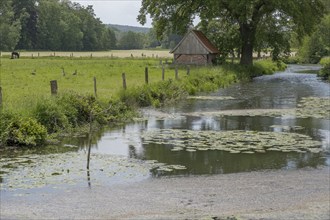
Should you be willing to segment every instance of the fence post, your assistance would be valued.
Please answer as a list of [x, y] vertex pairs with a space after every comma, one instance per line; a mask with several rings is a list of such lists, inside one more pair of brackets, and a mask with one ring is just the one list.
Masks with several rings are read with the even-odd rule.
[[163, 64], [162, 66], [162, 81], [166, 80], [165, 79], [165, 69]]
[[0, 109], [2, 109], [2, 87], [0, 85]]
[[189, 77], [190, 73], [190, 65], [187, 65], [187, 74]]
[[175, 66], [175, 79], [178, 80], [178, 68], [179, 67]]
[[127, 88], [126, 82], [126, 78], [125, 73], [122, 73], [123, 87], [125, 91]]
[[56, 95], [57, 93], [58, 88], [57, 85], [57, 81], [56, 80], [52, 80], [51, 82], [50, 80], [51, 89], [51, 93], [52, 95]]
[[95, 75], [93, 79], [94, 81], [94, 92], [96, 98], [97, 96], [97, 86], [96, 79]]
[[148, 67], [145, 67], [145, 83], [148, 84]]

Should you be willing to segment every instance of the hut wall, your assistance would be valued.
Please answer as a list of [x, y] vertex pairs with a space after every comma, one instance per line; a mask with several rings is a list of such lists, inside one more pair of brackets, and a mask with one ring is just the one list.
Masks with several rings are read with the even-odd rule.
[[184, 55], [186, 54], [181, 55], [175, 54], [174, 56], [176, 65], [177, 64], [188, 64], [203, 65], [207, 64], [207, 55]]
[[209, 54], [209, 53], [199, 41], [193, 33], [191, 32], [186, 38], [175, 51], [175, 54]]

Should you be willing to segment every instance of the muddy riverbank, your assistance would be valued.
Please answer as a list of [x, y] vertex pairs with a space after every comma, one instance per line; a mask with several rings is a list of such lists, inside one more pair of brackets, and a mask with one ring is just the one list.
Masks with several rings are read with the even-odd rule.
[[51, 193], [42, 193], [12, 197], [1, 202], [1, 219], [211, 219], [212, 217], [225, 218], [229, 216], [233, 216], [238, 219], [330, 219], [330, 179], [329, 166], [317, 169], [286, 170], [229, 174], [182, 177], [166, 177], [146, 180], [132, 184], [122, 184], [110, 186], [100, 186], [80, 188], [64, 189]]

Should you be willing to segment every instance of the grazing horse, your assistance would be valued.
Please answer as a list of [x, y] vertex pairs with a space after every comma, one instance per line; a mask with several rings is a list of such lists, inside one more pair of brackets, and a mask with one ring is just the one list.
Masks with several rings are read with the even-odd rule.
[[15, 51], [14, 50], [11, 54], [11, 59], [15, 59], [20, 57], [19, 53]]

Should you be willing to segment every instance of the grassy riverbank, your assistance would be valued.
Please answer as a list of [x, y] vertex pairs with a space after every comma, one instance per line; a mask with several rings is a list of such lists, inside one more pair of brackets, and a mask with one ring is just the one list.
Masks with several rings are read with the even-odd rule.
[[[249, 68], [236, 65], [225, 65], [214, 67], [191, 67], [188, 76], [186, 67], [179, 67], [177, 78], [174, 67], [165, 64], [165, 77], [162, 81], [162, 66], [158, 59], [123, 59], [43, 57], [34, 59], [27, 58], [12, 60], [2, 58], [1, 63], [1, 83], [3, 98], [0, 127], [1, 132], [0, 145], [42, 145], [50, 134], [67, 132], [68, 133], [87, 126], [91, 121], [99, 125], [131, 119], [136, 114], [134, 109], [144, 106], [150, 106], [159, 107], [163, 105], [172, 103], [189, 95], [193, 95], [202, 92], [209, 92], [242, 80], [246, 80], [259, 75], [271, 73], [283, 67], [268, 61], [257, 62], [254, 66]], [[58, 95], [50, 96], [50, 80], [56, 80], [58, 85]], [[127, 90], [123, 90], [122, 75], [124, 71], [126, 75]], [[149, 83], [145, 85], [145, 70], [148, 66]], [[96, 98], [94, 91], [94, 76], [96, 80]]]

